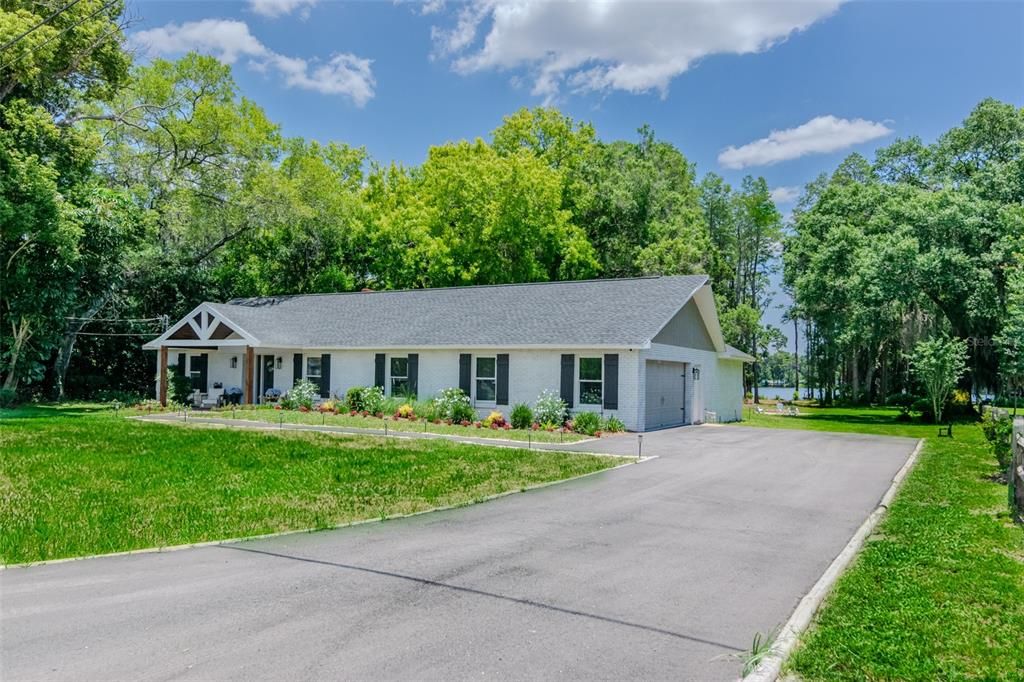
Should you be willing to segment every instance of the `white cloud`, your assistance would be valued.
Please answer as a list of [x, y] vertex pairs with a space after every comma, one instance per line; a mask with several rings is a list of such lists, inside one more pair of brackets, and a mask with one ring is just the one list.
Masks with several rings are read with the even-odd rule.
[[784, 130], [774, 130], [768, 136], [738, 147], [731, 146], [719, 153], [718, 160], [725, 168], [739, 169], [751, 166], [769, 165], [811, 154], [833, 152], [888, 135], [894, 132], [884, 124], [863, 119], [844, 119], [828, 115], [816, 117], [797, 127]]
[[444, 9], [446, 4], [445, 0], [424, 0], [421, 6], [421, 15], [428, 15], [437, 13]]
[[310, 10], [313, 6], [317, 4], [318, 0], [249, 0], [248, 4], [252, 11], [265, 17], [274, 18], [289, 14], [297, 10], [299, 11], [299, 16], [304, 19], [308, 18]]
[[764, 51], [834, 12], [843, 0], [681, 0], [602, 0], [591, 2], [552, 2], [548, 0], [471, 0], [457, 13], [454, 26], [432, 28], [436, 57], [452, 57], [454, 71], [465, 74], [488, 70], [528, 69], [533, 76], [533, 94], [554, 97], [564, 86], [578, 92], [616, 90], [640, 92], [656, 90], [665, 95], [670, 81], [704, 57], [717, 54], [746, 54]]
[[788, 204], [793, 202], [800, 196], [801, 188], [797, 186], [779, 186], [770, 190], [770, 197], [775, 204]]
[[264, 73], [276, 72], [287, 86], [326, 94], [347, 96], [358, 106], [363, 106], [374, 96], [375, 80], [372, 73], [371, 61], [351, 54], [334, 54], [326, 62], [282, 55], [271, 50], [252, 35], [246, 22], [224, 19], [206, 19], [182, 24], [170, 23], [162, 27], [141, 31], [132, 35], [132, 42], [162, 56], [180, 54], [191, 51], [209, 54], [228, 64], [233, 64], [241, 58], [247, 58], [249, 67]]
[[172, 22], [162, 27], [140, 31], [132, 35], [132, 42], [147, 48], [154, 53], [164, 55], [195, 51], [213, 55], [225, 63], [232, 64], [241, 56], [256, 57], [266, 56], [270, 51], [251, 34], [247, 25], [241, 21], [221, 19], [205, 19], [180, 25]]

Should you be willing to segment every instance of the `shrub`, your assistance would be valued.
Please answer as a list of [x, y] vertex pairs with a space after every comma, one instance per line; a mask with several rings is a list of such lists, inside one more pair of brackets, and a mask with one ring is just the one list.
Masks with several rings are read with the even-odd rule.
[[332, 413], [337, 411], [337, 405], [336, 401], [332, 400], [327, 400], [320, 405], [318, 409], [321, 412], [330, 412]]
[[612, 433], [624, 432], [625, 428], [624, 424], [621, 420], [614, 416], [610, 416], [604, 421], [603, 430]]
[[1010, 466], [1012, 455], [1011, 437], [1012, 433], [1012, 420], [1005, 418], [996, 418], [990, 410], [984, 416], [981, 425], [984, 433], [992, 448], [995, 457], [1001, 469], [1006, 469]]
[[498, 411], [492, 411], [487, 418], [483, 419], [483, 426], [487, 428], [503, 428], [507, 422], [502, 412]]
[[399, 408], [403, 405], [408, 403], [409, 401], [402, 397], [396, 396], [388, 396], [383, 399], [379, 409], [382, 413], [390, 415], [396, 414]]
[[138, 393], [130, 391], [115, 389], [104, 389], [96, 392], [94, 398], [97, 402], [117, 402], [124, 406], [133, 406], [141, 403], [145, 401], [145, 397]]
[[345, 402], [350, 411], [354, 411], [359, 412], [365, 410], [364, 401], [364, 395], [368, 388], [361, 386], [348, 388], [345, 395]]
[[457, 423], [468, 422], [475, 417], [475, 413], [471, 405], [469, 397], [459, 388], [445, 388], [433, 399], [437, 417], [442, 419], [451, 420]]
[[596, 412], [582, 411], [576, 414], [573, 419], [573, 431], [587, 435], [594, 435], [601, 427], [601, 418]]
[[399, 406], [395, 414], [400, 418], [414, 419], [416, 415], [413, 407], [410, 404], [406, 403]]
[[961, 389], [955, 389], [951, 394], [943, 410], [943, 415], [953, 418], [977, 417], [978, 415], [971, 400], [971, 396], [968, 391]]
[[426, 400], [424, 401], [417, 401], [412, 405], [414, 412], [417, 417], [425, 419], [432, 422], [439, 421], [439, 418], [435, 404], [432, 400]]
[[168, 367], [169, 378], [168, 381], [168, 397], [171, 402], [177, 404], [185, 404], [191, 402], [192, 388], [191, 380], [183, 374], [180, 374]]
[[534, 418], [539, 422], [543, 424], [554, 424], [557, 426], [563, 424], [565, 420], [567, 412], [567, 405], [555, 391], [549, 389], [541, 392], [535, 403], [534, 414]]
[[921, 398], [914, 400], [908, 411], [920, 414], [923, 421], [928, 422], [935, 422], [934, 413], [931, 401], [926, 398]]
[[518, 429], [525, 429], [529, 428], [533, 422], [533, 413], [530, 407], [524, 403], [518, 403], [513, 408], [510, 414], [510, 422], [512, 427]]
[[908, 411], [918, 398], [908, 393], [900, 393], [890, 395], [885, 398], [885, 404], [891, 406], [900, 408]]
[[14, 408], [19, 402], [16, 390], [9, 388], [2, 388], [0, 391], [0, 408], [5, 409]]
[[315, 399], [319, 396], [319, 387], [312, 382], [306, 379], [300, 379], [287, 394], [293, 404], [300, 409], [305, 408], [306, 411], [312, 409]]
[[385, 400], [384, 392], [382, 387], [374, 386], [376, 387], [365, 387], [362, 394], [362, 402], [363, 400], [362, 410], [371, 414], [378, 415], [383, 414], [385, 404]]

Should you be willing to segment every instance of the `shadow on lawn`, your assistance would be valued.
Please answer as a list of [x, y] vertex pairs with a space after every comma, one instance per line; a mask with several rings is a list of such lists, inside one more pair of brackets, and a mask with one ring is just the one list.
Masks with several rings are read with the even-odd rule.
[[114, 416], [115, 413], [111, 405], [66, 403], [42, 403], [21, 405], [13, 409], [0, 410], [0, 418], [6, 421], [22, 419], [95, 417], [105, 415]]

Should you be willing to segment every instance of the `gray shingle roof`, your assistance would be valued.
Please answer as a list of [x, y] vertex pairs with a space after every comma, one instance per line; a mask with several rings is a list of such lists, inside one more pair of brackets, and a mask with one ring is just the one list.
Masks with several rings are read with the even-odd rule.
[[693, 275], [410, 290], [288, 296], [237, 300], [210, 306], [267, 346], [322, 348], [367, 348], [441, 346], [572, 346], [599, 345], [642, 346], [651, 340], [664, 325], [708, 279], [706, 275]]

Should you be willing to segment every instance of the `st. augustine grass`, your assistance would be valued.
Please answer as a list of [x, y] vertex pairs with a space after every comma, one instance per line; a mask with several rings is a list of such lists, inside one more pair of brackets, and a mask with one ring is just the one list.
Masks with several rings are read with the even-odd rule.
[[302, 412], [295, 410], [277, 410], [270, 407], [247, 407], [234, 408], [223, 408], [206, 412], [192, 412], [189, 419], [213, 418], [258, 421], [273, 423], [321, 425], [382, 431], [429, 433], [488, 439], [512, 440], [522, 442], [565, 443], [578, 442], [589, 437], [584, 435], [573, 433], [550, 432], [542, 430], [476, 428], [471, 426], [425, 423], [421, 420], [413, 421], [406, 419], [395, 420], [389, 417], [380, 418], [372, 416], [363, 417], [358, 415], [311, 412]]
[[274, 433], [143, 423], [89, 407], [36, 407], [0, 412], [0, 562], [10, 564], [197, 542], [307, 528], [324, 528], [355, 520], [378, 518], [477, 501], [489, 495], [605, 469], [622, 462], [615, 458], [462, 444], [444, 440], [394, 440], [364, 436], [334, 436], [289, 431]]
[[990, 480], [998, 468], [978, 425], [965, 423], [954, 426], [954, 438], [937, 438], [937, 426], [896, 422], [894, 409], [802, 409], [803, 417], [756, 415], [746, 424], [761, 427], [865, 432], [886, 435], [919, 436], [927, 439], [919, 459], [889, 511], [850, 569], [842, 576], [787, 665], [788, 671], [808, 680], [1024, 680], [1024, 529], [1009, 521], [1006, 487]]

